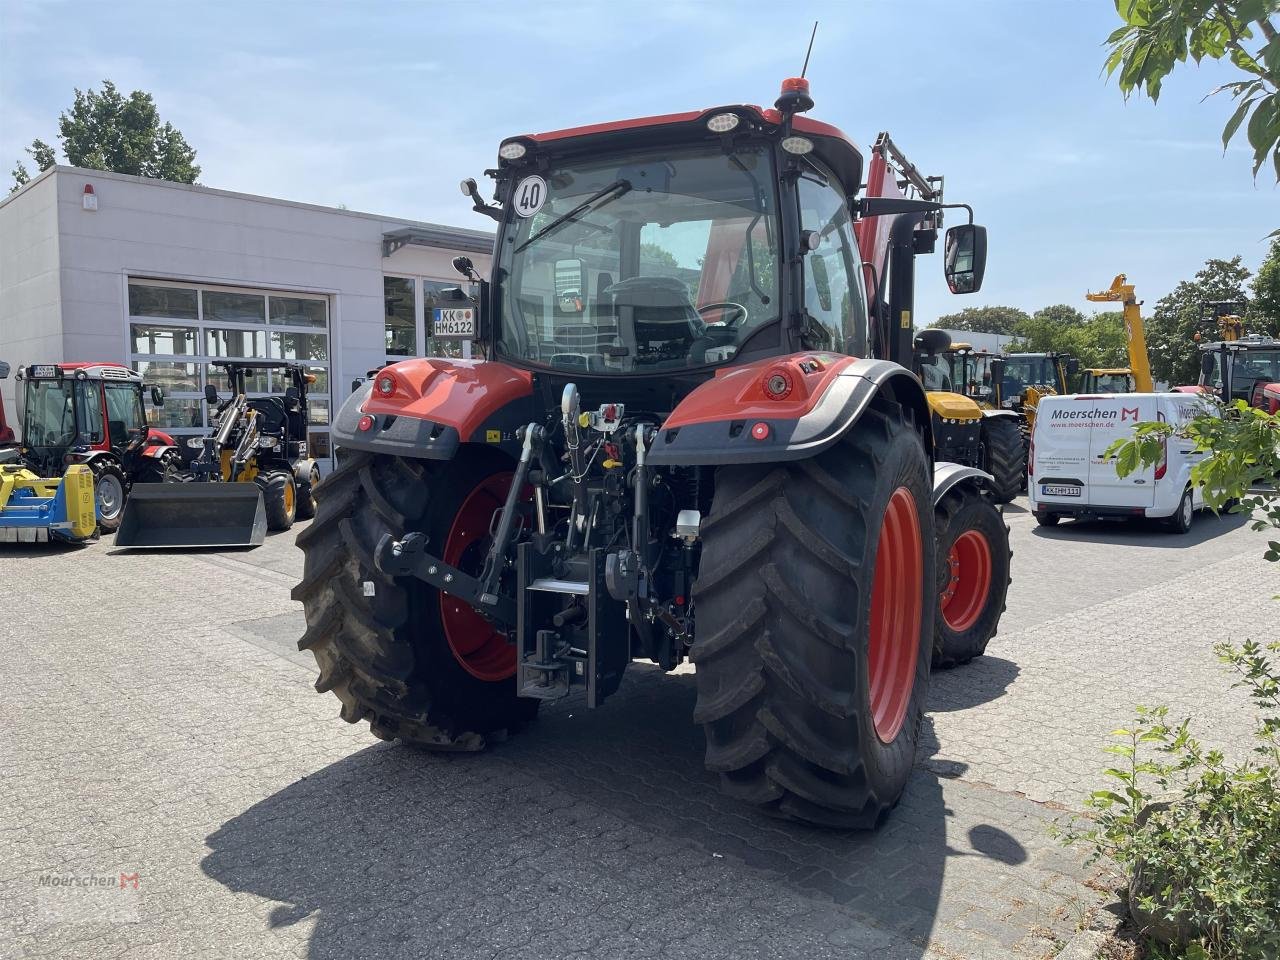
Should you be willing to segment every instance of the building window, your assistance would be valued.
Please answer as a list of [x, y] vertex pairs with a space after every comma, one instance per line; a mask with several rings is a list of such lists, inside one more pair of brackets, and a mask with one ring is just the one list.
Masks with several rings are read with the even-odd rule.
[[271, 296], [269, 300], [269, 324], [274, 325], [315, 327], [327, 330], [328, 321], [327, 300], [308, 298]]
[[249, 323], [265, 323], [265, 297], [261, 295], [236, 293], [223, 291], [202, 291], [203, 320], [207, 321]]
[[169, 327], [146, 324], [131, 324], [132, 352], [138, 354], [157, 355], [192, 355], [197, 353], [197, 329], [190, 327]]
[[415, 280], [411, 278], [384, 276], [385, 325], [386, 353], [389, 357], [409, 357], [418, 355], [415, 304]]
[[[299, 293], [230, 288], [211, 285], [130, 279], [128, 285], [130, 362], [147, 384], [163, 387], [167, 400], [162, 408], [146, 407], [149, 424], [176, 434], [185, 448], [185, 437], [203, 435], [210, 429], [209, 414], [203, 395], [205, 384], [212, 384], [225, 399], [231, 386], [225, 373], [210, 363], [219, 359], [262, 359], [303, 361], [316, 380], [308, 388], [308, 442], [311, 455], [324, 462], [331, 456], [328, 297]], [[289, 384], [283, 376], [266, 370], [247, 372], [246, 386], [250, 396], [281, 395]], [[412, 284], [410, 280], [410, 313], [412, 318]]]
[[128, 287], [129, 311], [131, 317], [162, 317], [180, 320], [194, 320], [198, 319], [197, 291], [192, 288], [163, 286], [135, 283], [130, 283]]

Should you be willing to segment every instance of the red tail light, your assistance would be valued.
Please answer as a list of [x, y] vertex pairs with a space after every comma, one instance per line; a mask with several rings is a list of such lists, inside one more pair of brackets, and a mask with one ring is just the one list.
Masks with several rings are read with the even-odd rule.
[[1161, 454], [1160, 459], [1156, 466], [1154, 476], [1156, 480], [1162, 479], [1166, 474], [1168, 462], [1167, 457], [1168, 448], [1167, 439], [1164, 439], [1161, 445]]
[[1027, 462], [1027, 468], [1028, 478], [1034, 475], [1034, 461], [1035, 447], [1034, 436], [1032, 436], [1030, 441]]

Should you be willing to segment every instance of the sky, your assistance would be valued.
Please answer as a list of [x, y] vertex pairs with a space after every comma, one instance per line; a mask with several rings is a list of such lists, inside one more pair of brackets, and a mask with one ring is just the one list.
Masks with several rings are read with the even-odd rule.
[[480, 229], [491, 227], [458, 192], [458, 181], [494, 165], [498, 142], [513, 134], [743, 102], [771, 105], [782, 79], [799, 72], [813, 20], [820, 22], [808, 73], [816, 105], [810, 116], [835, 124], [865, 147], [884, 129], [924, 173], [945, 175], [947, 200], [970, 203], [990, 234], [985, 288], [974, 296], [948, 294], [937, 254], [918, 269], [917, 322], [968, 306], [1005, 303], [1030, 310], [1065, 302], [1088, 312], [1084, 292], [1104, 288], [1122, 271], [1151, 305], [1210, 258], [1240, 255], [1255, 269], [1266, 252], [1265, 236], [1280, 224], [1280, 191], [1264, 172], [1255, 184], [1243, 135], [1224, 153], [1219, 137], [1232, 105], [1206, 93], [1239, 75], [1223, 64], [1186, 65], [1167, 81], [1157, 106], [1136, 97], [1126, 102], [1115, 83], [1102, 76], [1103, 40], [1118, 22], [1111, 0], [945, 0], [754, 3], [721, 1], [494, 2], [487, 0], [265, 0], [76, 2], [72, 0], [0, 0], [0, 171], [8, 171], [34, 137], [55, 143], [57, 116], [81, 90], [111, 78], [122, 90], [145, 89], [197, 150], [202, 185]]

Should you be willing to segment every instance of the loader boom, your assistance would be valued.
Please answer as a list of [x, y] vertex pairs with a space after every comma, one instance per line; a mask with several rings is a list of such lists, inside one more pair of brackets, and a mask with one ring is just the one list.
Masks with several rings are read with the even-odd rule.
[[1133, 285], [1128, 283], [1126, 274], [1119, 274], [1114, 278], [1110, 289], [1096, 293], [1086, 292], [1086, 299], [1091, 302], [1120, 302], [1123, 307], [1123, 318], [1130, 369], [1134, 378], [1136, 392], [1143, 393], [1155, 392], [1149, 360], [1140, 308], [1141, 304], [1136, 298]]

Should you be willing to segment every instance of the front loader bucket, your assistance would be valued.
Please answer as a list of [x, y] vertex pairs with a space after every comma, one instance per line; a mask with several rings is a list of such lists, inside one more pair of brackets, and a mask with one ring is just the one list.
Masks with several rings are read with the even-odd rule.
[[116, 547], [135, 548], [253, 547], [264, 543], [267, 524], [261, 490], [255, 482], [218, 483], [214, 482], [136, 484], [130, 492], [114, 542]]

